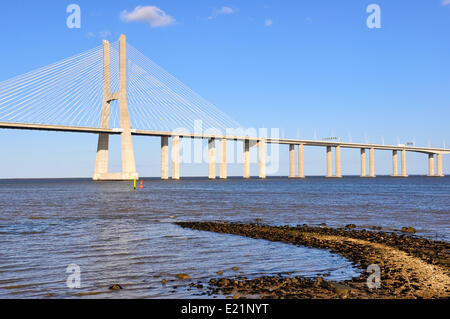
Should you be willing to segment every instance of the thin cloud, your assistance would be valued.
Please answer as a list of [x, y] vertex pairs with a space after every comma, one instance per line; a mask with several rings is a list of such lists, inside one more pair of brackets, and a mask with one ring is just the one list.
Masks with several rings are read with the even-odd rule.
[[97, 34], [93, 32], [88, 32], [87, 36], [90, 38], [96, 38], [98, 36], [100, 38], [105, 39], [112, 35], [110, 31], [101, 31]]
[[267, 27], [271, 27], [273, 25], [273, 21], [271, 19], [267, 19], [265, 22], [265, 26]]
[[164, 27], [169, 26], [175, 24], [176, 20], [172, 16], [168, 15], [161, 9], [155, 6], [137, 6], [131, 13], [125, 10], [121, 12], [120, 16], [123, 22], [145, 22], [149, 23], [152, 28]]
[[210, 19], [210, 20], [220, 15], [230, 15], [236, 13], [236, 12], [233, 8], [225, 6], [224, 5], [221, 9], [217, 9], [213, 11], [212, 15], [207, 18]]
[[450, 0], [442, 0], [442, 6], [446, 6], [450, 5]]
[[99, 33], [99, 37], [104, 39], [109, 37], [110, 35], [111, 37], [111, 32], [109, 31], [102, 31], [100, 32]]

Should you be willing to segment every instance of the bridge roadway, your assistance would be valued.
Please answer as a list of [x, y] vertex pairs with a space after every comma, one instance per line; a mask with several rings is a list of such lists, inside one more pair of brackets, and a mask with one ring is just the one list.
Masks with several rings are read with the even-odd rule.
[[[450, 154], [450, 149], [408, 146], [355, 143], [330, 141], [303, 140], [299, 139], [273, 138], [265, 138], [267, 143], [293, 145], [316, 146], [321, 146], [325, 147], [329, 146], [334, 147], [339, 146], [343, 148], [370, 149], [382, 150], [401, 151], [416, 152], [428, 154]], [[54, 125], [34, 124], [18, 123], [0, 122], [0, 129], [38, 130], [45, 131], [54, 131], [78, 133], [88, 133], [95, 134], [104, 133], [112, 135], [120, 135], [123, 129], [113, 129], [86, 127], [68, 126]], [[247, 140], [256, 142], [262, 139], [257, 137], [235, 136], [214, 135], [189, 133], [177, 133], [162, 131], [133, 130], [131, 135], [142, 136], [169, 137], [178, 136], [184, 138], [188, 138], [211, 139], [211, 138], [241, 141]]]

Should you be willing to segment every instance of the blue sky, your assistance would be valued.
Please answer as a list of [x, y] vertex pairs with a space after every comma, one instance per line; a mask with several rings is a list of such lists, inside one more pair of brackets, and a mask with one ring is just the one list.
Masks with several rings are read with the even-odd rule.
[[[395, 144], [414, 140], [418, 145], [450, 146], [449, 120], [450, 116], [450, 0], [407, 1], [403, 0], [341, 1], [328, 0], [264, 1], [187, 1], [175, 0], [153, 1], [84, 1], [17, 1], [2, 2], [0, 25], [2, 40], [0, 81], [52, 63], [101, 44], [102, 37], [114, 42], [122, 32], [131, 44], [244, 126], [255, 127], [282, 128], [285, 136], [306, 138], [336, 136], [354, 141]], [[27, 177], [87, 177], [92, 175], [95, 160], [96, 136], [90, 135], [0, 130], [0, 141], [4, 151], [0, 159], [0, 178]], [[159, 176], [159, 139], [139, 138], [134, 140], [138, 172], [143, 176]], [[138, 6], [156, 6], [172, 18], [152, 27], [148, 22], [125, 21], [120, 17], [123, 11], [132, 12]], [[307, 175], [323, 175], [325, 170], [325, 151], [320, 148], [307, 148], [305, 155]], [[69, 29], [66, 25], [66, 7], [72, 3], [78, 4], [82, 11], [82, 29]], [[358, 151], [343, 150], [343, 174], [359, 174]], [[382, 29], [368, 29], [366, 7], [373, 2], [381, 7]], [[408, 154], [408, 174], [425, 174], [427, 162], [424, 155]], [[376, 174], [391, 173], [390, 153], [376, 152]], [[182, 175], [206, 175], [205, 165], [187, 165], [182, 168]], [[282, 149], [280, 175], [287, 175], [287, 149]], [[112, 170], [120, 170], [119, 154], [112, 152]], [[230, 175], [241, 175], [241, 166], [230, 167]], [[444, 156], [444, 171], [450, 173], [450, 157]], [[114, 138], [112, 147], [119, 146]]]

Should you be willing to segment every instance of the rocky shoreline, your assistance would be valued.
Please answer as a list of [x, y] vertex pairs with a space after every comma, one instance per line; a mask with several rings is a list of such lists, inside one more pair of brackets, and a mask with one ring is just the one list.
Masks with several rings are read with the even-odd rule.
[[[271, 276], [249, 279], [244, 277], [228, 278], [212, 278], [209, 282], [209, 294], [222, 294], [236, 298], [247, 298], [251, 297], [283, 299], [288, 298], [402, 298], [450, 298], [450, 243], [430, 240], [409, 234], [401, 234], [361, 229], [353, 227], [341, 228], [313, 227], [301, 224], [296, 227], [263, 225], [259, 223], [249, 224], [214, 222], [180, 222], [176, 225], [195, 230], [238, 235], [258, 239], [282, 242], [314, 248], [321, 248], [342, 255], [359, 267], [362, 271], [360, 276], [343, 282], [330, 282], [321, 277], [314, 279], [284, 276]], [[366, 271], [370, 265], [380, 266], [381, 274], [380, 287], [370, 289], [366, 283], [371, 273]]]

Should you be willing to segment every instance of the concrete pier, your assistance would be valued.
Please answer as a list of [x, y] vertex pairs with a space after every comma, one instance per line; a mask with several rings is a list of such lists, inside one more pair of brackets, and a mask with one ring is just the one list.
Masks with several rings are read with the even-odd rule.
[[326, 168], [326, 177], [329, 178], [333, 177], [332, 174], [332, 148], [331, 146], [327, 146], [326, 149], [326, 163], [327, 161]]
[[341, 171], [341, 148], [340, 146], [336, 146], [335, 151], [335, 177], [338, 178], [342, 178]]
[[397, 150], [393, 150], [392, 156], [393, 164], [393, 177], [398, 177], [398, 154]]
[[433, 177], [437, 175], [435, 175], [434, 162], [434, 154], [428, 154], [428, 175], [429, 177]]
[[180, 137], [175, 135], [172, 139], [172, 179], [175, 180], [179, 180], [180, 178]]
[[262, 179], [266, 179], [266, 140], [264, 139], [262, 139], [258, 141], [259, 167], [259, 178]]
[[169, 178], [169, 139], [167, 136], [163, 136], [162, 138], [161, 136], [161, 179], [164, 180], [168, 180]]
[[212, 180], [216, 179], [216, 142], [215, 138], [211, 138], [208, 140], [209, 160], [209, 179]]
[[246, 179], [250, 179], [250, 141], [248, 140], [244, 140], [244, 157], [243, 174], [243, 178]]
[[369, 156], [369, 160], [370, 176], [368, 177], [374, 178], [375, 176], [375, 171], [374, 148], [370, 148]]
[[437, 154], [437, 176], [442, 177], [444, 177], [443, 171], [442, 158], [442, 154], [438, 153], [440, 154]]
[[293, 144], [289, 144], [289, 178], [295, 178], [295, 145]]
[[361, 177], [366, 177], [366, 149], [361, 148]]
[[401, 177], [408, 177], [406, 169], [406, 150], [402, 150], [401, 153]]
[[109, 136], [110, 135], [101, 133], [99, 135], [97, 151], [95, 168], [93, 180], [101, 180], [108, 172], [108, 168], [109, 146]]
[[305, 178], [304, 171], [304, 146], [303, 144], [299, 144], [298, 147], [298, 178]]
[[227, 179], [227, 154], [226, 150], [227, 146], [227, 140], [225, 139], [221, 139], [220, 142], [220, 165], [219, 163], [220, 169], [220, 179]]

